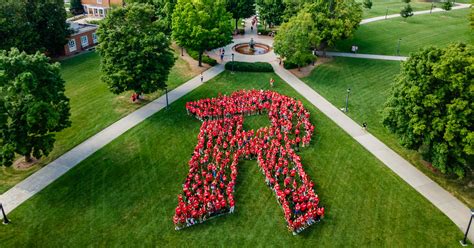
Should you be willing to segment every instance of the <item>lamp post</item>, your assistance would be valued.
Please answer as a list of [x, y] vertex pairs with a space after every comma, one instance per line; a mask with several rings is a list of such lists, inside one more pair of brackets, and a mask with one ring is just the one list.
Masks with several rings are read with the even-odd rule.
[[2, 213], [3, 223], [5, 225], [9, 224], [10, 222], [8, 218], [7, 217], [2, 204], [0, 202], [0, 208]]
[[400, 38], [398, 39], [397, 52], [397, 56], [400, 55], [400, 44], [402, 39]]
[[471, 209], [471, 215], [470, 220], [468, 224], [468, 226], [465, 233], [463, 240], [460, 240], [460, 242], [462, 246], [466, 246], [468, 245], [467, 242], [467, 235], [468, 235], [471, 224], [474, 217], [474, 209]]
[[167, 87], [165, 87], [166, 102], [166, 109], [169, 109], [168, 92]]
[[387, 19], [388, 13], [388, 8], [387, 6], [386, 11], [385, 19]]
[[232, 53], [232, 70], [231, 72], [233, 75], [234, 71], [234, 62], [233, 64], [234, 60], [234, 53]]
[[349, 88], [348, 87], [347, 92], [346, 101], [345, 110], [346, 114], [348, 111], [348, 101], [351, 89]]

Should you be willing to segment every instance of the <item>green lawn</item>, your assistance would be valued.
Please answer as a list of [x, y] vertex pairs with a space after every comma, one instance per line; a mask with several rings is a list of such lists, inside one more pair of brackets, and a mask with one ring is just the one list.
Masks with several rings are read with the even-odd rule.
[[[237, 73], [233, 75], [226, 72], [172, 104], [169, 110], [159, 112], [97, 152], [10, 214], [13, 224], [0, 227], [0, 242], [3, 247], [74, 247], [97, 246], [110, 247], [161, 246], [184, 247], [195, 246], [244, 247], [248, 246], [321, 247], [458, 247], [462, 233], [448, 218], [317, 110], [274, 74], [268, 73]], [[301, 150], [302, 161], [308, 174], [316, 183], [315, 189], [328, 212], [325, 219], [300, 235], [294, 236], [286, 230], [283, 214], [272, 193], [267, 187], [255, 161], [242, 161], [239, 165], [239, 174], [236, 190], [236, 212], [181, 231], [174, 231], [172, 220], [177, 198], [188, 170], [187, 163], [194, 148], [201, 122], [185, 114], [185, 102], [215, 96], [220, 92], [229, 93], [238, 89], [267, 88], [270, 76], [276, 79], [274, 90], [301, 99], [310, 112], [316, 130], [311, 146]], [[265, 123], [262, 118], [251, 118], [245, 121], [247, 127], [255, 127], [259, 123]]]
[[[400, 10], [407, 4], [399, 0], [372, 0], [373, 4], [371, 9], [362, 8], [364, 9], [363, 19], [367, 18], [381, 16], [385, 16], [388, 8], [388, 15], [400, 13]], [[412, 1], [410, 4], [414, 11], [426, 10], [431, 8], [431, 3], [420, 1]], [[363, 0], [356, 1], [362, 3]], [[436, 7], [436, 2], [435, 5]]]
[[345, 52], [349, 52], [352, 45], [359, 46], [359, 53], [396, 55], [398, 43], [398, 39], [401, 38], [400, 47], [400, 55], [407, 55], [411, 52], [416, 51], [423, 47], [430, 45], [439, 46], [444, 46], [452, 42], [460, 41], [470, 43], [474, 43], [474, 36], [469, 26], [468, 17], [469, 9], [463, 9], [461, 10], [454, 10], [449, 12], [437, 13], [415, 16], [409, 18], [405, 21], [401, 18], [397, 18], [361, 25], [355, 34], [353, 38], [339, 42], [336, 46], [336, 50]]
[[452, 193], [471, 207], [474, 207], [474, 190], [467, 186], [470, 180], [474, 180], [472, 177], [467, 177], [463, 180], [458, 180], [453, 176], [446, 176], [438, 172], [428, 169], [425, 162], [423, 162], [421, 156], [415, 151], [403, 148], [399, 143], [395, 135], [391, 134], [388, 130], [384, 128], [381, 122], [383, 105], [388, 97], [390, 88], [394, 80], [400, 69], [400, 62], [346, 58], [337, 58], [333, 61], [322, 65], [316, 68], [309, 77], [303, 79], [306, 83], [337, 107], [343, 107], [345, 103], [346, 93], [347, 88], [351, 88], [348, 115], [360, 124], [367, 122], [369, 131], [397, 152], [446, 189]]
[[[32, 173], [82, 142], [93, 135], [134, 110], [163, 94], [162, 90], [146, 96], [147, 100], [139, 104], [134, 104], [130, 102], [130, 93], [125, 93], [118, 96], [113, 94], [108, 90], [107, 85], [100, 80], [100, 58], [97, 53], [93, 52], [80, 55], [63, 61], [61, 71], [63, 79], [66, 81], [66, 95], [70, 98], [72, 126], [58, 133], [57, 132], [55, 147], [51, 154], [40, 163], [27, 170], [18, 171], [10, 167], [0, 167], [0, 193], [4, 192], [11, 187]], [[187, 62], [179, 57], [170, 74], [168, 83], [170, 90], [192, 78], [193, 75]]]

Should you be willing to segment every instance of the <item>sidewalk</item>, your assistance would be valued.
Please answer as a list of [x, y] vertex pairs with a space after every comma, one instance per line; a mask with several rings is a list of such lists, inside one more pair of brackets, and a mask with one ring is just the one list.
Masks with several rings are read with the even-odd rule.
[[[360, 22], [361, 25], [373, 22], [378, 21], [400, 17], [400, 14], [398, 13], [396, 14], [391, 14], [386, 16], [382, 16], [365, 19]], [[453, 7], [451, 11], [454, 10], [468, 8], [470, 8], [470, 4], [468, 4], [456, 3], [456, 6]], [[431, 10], [425, 10], [421, 11], [417, 11], [413, 12], [414, 15], [429, 14], [430, 14], [430, 11]], [[431, 12], [434, 13], [441, 12], [443, 12], [446, 11], [440, 8], [434, 8]]]
[[[322, 112], [365, 148], [416, 190], [447, 216], [459, 227], [463, 233], [466, 229], [471, 213], [470, 209], [449, 193], [417, 169], [407, 161], [371, 134], [365, 131], [362, 127], [325, 99], [306, 84], [291, 73], [276, 63], [272, 63], [276, 74], [288, 83], [293, 88]], [[474, 232], [472, 230], [467, 237], [472, 241], [474, 240]]]
[[[378, 55], [372, 54], [356, 54], [352, 53], [334, 52], [325, 52], [326, 56], [339, 57], [361, 58], [368, 59], [382, 60], [399, 61], [403, 61], [407, 60], [408, 57], [400, 56]], [[319, 55], [323, 55], [323, 52], [317, 50], [316, 54]]]
[[[123, 118], [106, 128], [72, 149], [16, 185], [0, 196], [0, 200], [7, 214], [37, 193], [88, 157], [121, 135], [157, 112], [166, 107], [166, 94]], [[201, 85], [200, 74], [182, 85], [168, 93], [168, 99], [170, 104]], [[204, 82], [213, 78], [225, 70], [222, 64], [211, 68], [203, 73]]]

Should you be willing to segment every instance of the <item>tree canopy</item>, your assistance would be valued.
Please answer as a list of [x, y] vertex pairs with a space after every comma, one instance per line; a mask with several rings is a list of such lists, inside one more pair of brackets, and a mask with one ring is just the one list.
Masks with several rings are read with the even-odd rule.
[[166, 27], [166, 23], [160, 20], [155, 18], [155, 10], [153, 6], [149, 4], [128, 4], [123, 8], [118, 8], [111, 11], [101, 23], [97, 33], [99, 37], [99, 41], [98, 50], [101, 56], [101, 68], [103, 72], [102, 80], [107, 83], [111, 91], [116, 94], [126, 91], [132, 90], [138, 93], [150, 93], [166, 87], [166, 82], [170, 71], [174, 63], [175, 59], [170, 47], [170, 41], [166, 35], [162, 30]]
[[167, 34], [171, 34], [172, 18], [172, 14], [174, 10], [174, 8], [176, 4], [176, 0], [126, 0], [127, 4], [136, 3], [147, 3], [153, 5], [153, 6], [155, 10], [155, 15], [157, 19], [161, 19], [165, 24], [166, 29], [162, 31]]
[[265, 29], [268, 23], [269, 26], [277, 25], [280, 25], [282, 22], [285, 9], [285, 5], [282, 0], [256, 0], [257, 8], [259, 12], [259, 16], [261, 20], [265, 22]]
[[401, 10], [400, 14], [402, 18], [403, 17], [406, 21], [406, 18], [410, 17], [414, 15], [413, 10], [410, 4], [408, 4]]
[[235, 20], [235, 29], [238, 29], [238, 22], [240, 18], [247, 18], [252, 16], [255, 12], [255, 0], [226, 0], [226, 8], [228, 12], [232, 14], [232, 18], [236, 19]]
[[202, 55], [204, 51], [224, 46], [232, 42], [232, 33], [233, 29], [231, 21], [231, 15], [225, 10], [225, 3], [221, 0], [178, 0], [173, 16], [173, 26], [172, 35], [175, 41], [180, 45], [199, 52], [199, 66], [202, 66]]
[[82, 4], [81, 1], [82, 0], [70, 0], [70, 6], [69, 10], [73, 15], [77, 15], [82, 14], [84, 13], [84, 9]]
[[33, 53], [38, 50], [38, 46], [37, 42], [39, 39], [39, 34], [35, 32], [34, 25], [27, 20], [27, 13], [25, 3], [20, 1], [8, 0], [6, 1], [0, 1], [0, 50], [10, 50], [10, 48], [15, 47], [22, 51], [25, 51], [29, 53]]
[[315, 32], [317, 33], [312, 37], [319, 37], [320, 42], [319, 46], [321, 50], [328, 46], [332, 46], [339, 40], [351, 37], [354, 32], [358, 28], [359, 24], [362, 19], [362, 11], [361, 4], [353, 0], [335, 0], [325, 1], [319, 0], [308, 6], [308, 12], [312, 14], [316, 27]]
[[279, 32], [276, 36], [274, 42], [274, 46], [275, 52], [288, 61], [298, 65], [299, 68], [315, 58], [311, 51], [312, 45], [310, 41], [317, 42], [318, 37], [312, 37], [315, 33], [313, 32], [315, 27], [310, 13], [301, 10], [298, 15], [293, 17], [281, 26]]
[[371, 9], [373, 5], [373, 4], [372, 0], [364, 0], [363, 3], [364, 8], [369, 9]]
[[1, 148], [0, 152], [1, 164], [5, 166], [11, 165], [16, 153], [25, 156], [28, 162], [31, 155], [37, 158], [48, 155], [53, 148], [55, 137], [54, 133], [70, 126], [69, 99], [64, 95], [65, 83], [61, 77], [59, 63], [52, 64], [46, 56], [38, 52], [31, 56], [14, 48], [9, 51], [0, 51], [0, 140]]
[[14, 47], [32, 54], [37, 51], [47, 51], [49, 54], [56, 55], [63, 51], [64, 46], [67, 42], [67, 38], [70, 34], [69, 26], [66, 22], [66, 12], [63, 0], [5, 0], [0, 3], [0, 40], [0, 49], [7, 50]]
[[[300, 61], [303, 57], [309, 58], [310, 54], [310, 48], [318, 48], [323, 50], [328, 46], [333, 46], [336, 41], [350, 37], [357, 28], [362, 18], [362, 12], [361, 5], [353, 0], [333, 0], [329, 1], [317, 1], [311, 4], [306, 4], [304, 8], [298, 13], [305, 13], [289, 20], [293, 23], [281, 26], [286, 28], [280, 30], [276, 35], [275, 40], [278, 45], [276, 51], [289, 58], [293, 60], [295, 56], [298, 56]], [[286, 46], [283, 46], [286, 42], [290, 47], [292, 42], [296, 49], [303, 52], [303, 47], [308, 47], [307, 52], [292, 55], [289, 53], [284, 52]], [[289, 38], [295, 35], [293, 43]], [[298, 39], [302, 37], [306, 37], [306, 39]], [[298, 27], [291, 27], [291, 25], [296, 26]]]
[[401, 71], [391, 91], [391, 96], [385, 104], [383, 124], [400, 138], [401, 144], [411, 149], [417, 149], [422, 153], [425, 159], [429, 161], [443, 172], [452, 172], [462, 177], [467, 169], [472, 167], [472, 155], [474, 155], [474, 83], [473, 79], [474, 65], [474, 46], [457, 43], [451, 45], [444, 49], [431, 47], [412, 54], [407, 61], [402, 63]]

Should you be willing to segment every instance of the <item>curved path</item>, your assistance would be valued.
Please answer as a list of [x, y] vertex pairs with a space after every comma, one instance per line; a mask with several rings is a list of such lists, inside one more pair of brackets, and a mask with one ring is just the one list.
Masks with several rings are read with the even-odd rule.
[[[396, 13], [398, 14], [391, 14], [391, 15], [375, 17], [362, 20], [360, 24], [362, 25], [365, 24], [373, 22], [378, 21], [389, 19], [396, 18], [400, 17], [400, 14]], [[414, 15], [429, 14], [439, 12], [445, 12], [445, 10], [440, 8], [433, 8], [432, 11], [428, 10], [418, 11], [413, 12]], [[453, 7], [452, 10], [462, 9], [466, 8], [470, 8], [471, 4], [456, 3], [456, 6]]]
[[[427, 199], [447, 216], [463, 231], [467, 228], [468, 219], [471, 214], [470, 209], [425, 175], [371, 134], [363, 130], [361, 126], [347, 116], [307, 85], [287, 70], [278, 65], [278, 60], [275, 53], [271, 52], [265, 55], [249, 56], [235, 53], [234, 60], [252, 62], [261, 61], [270, 62], [274, 68], [276, 73], [300, 94], [320, 110], [347, 133]], [[166, 98], [163, 96], [128, 115], [85, 141], [18, 184], [0, 196], [0, 203], [3, 203], [6, 213], [10, 212], [64, 174], [69, 170], [116, 138], [166, 106]], [[199, 75], [169, 93], [169, 103], [173, 102], [203, 84]], [[203, 73], [204, 83], [224, 71], [224, 63], [231, 60], [232, 44], [225, 47], [226, 53], [225, 61]], [[250, 38], [269, 45], [274, 44], [270, 37], [260, 37], [250, 31], [250, 20], [246, 20], [246, 35], [235, 38], [234, 43], [249, 42]], [[360, 24], [386, 19], [385, 17], [377, 17], [364, 20]], [[474, 241], [474, 231], [470, 231], [468, 238]], [[218, 49], [210, 52], [211, 56], [218, 56]], [[470, 5], [461, 5], [452, 9], [466, 8]], [[414, 14], [426, 14], [426, 11], [419, 11]], [[399, 17], [391, 14], [390, 18]]]

